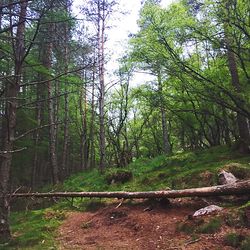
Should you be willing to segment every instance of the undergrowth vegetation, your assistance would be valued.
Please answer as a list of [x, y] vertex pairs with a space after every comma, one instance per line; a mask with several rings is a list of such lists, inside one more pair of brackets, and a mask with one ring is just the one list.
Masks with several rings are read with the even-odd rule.
[[[184, 152], [169, 156], [161, 156], [151, 159], [138, 159], [125, 168], [111, 168], [107, 169], [106, 173], [101, 175], [96, 169], [91, 169], [74, 175], [69, 178], [62, 184], [53, 189], [68, 191], [113, 191], [117, 190], [130, 191], [141, 191], [186, 188], [217, 184], [217, 174], [222, 168], [230, 169], [234, 174], [240, 178], [248, 178], [250, 175], [250, 156], [245, 156], [235, 153], [224, 147], [216, 147], [205, 151], [189, 152]], [[10, 245], [0, 246], [0, 249], [56, 249], [56, 231], [58, 227], [62, 222], [66, 215], [67, 210], [79, 210], [84, 211], [95, 210], [109, 201], [105, 199], [101, 199], [75, 198], [72, 200], [60, 200], [50, 208], [27, 211], [12, 212], [11, 219], [12, 230], [14, 237]], [[204, 233], [210, 233], [210, 229], [216, 231], [220, 226], [220, 221], [213, 221], [213, 225], [208, 224], [201, 231]], [[247, 245], [249, 240], [245, 238], [241, 246]], [[232, 237], [233, 244], [238, 240]], [[230, 237], [226, 240], [231, 241]]]

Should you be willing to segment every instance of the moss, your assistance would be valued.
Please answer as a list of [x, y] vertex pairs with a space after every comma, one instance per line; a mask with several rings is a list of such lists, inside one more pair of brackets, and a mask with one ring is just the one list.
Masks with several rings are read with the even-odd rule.
[[197, 219], [193, 220], [190, 220], [178, 223], [176, 229], [176, 231], [183, 232], [187, 234], [192, 234], [198, 231], [199, 231], [199, 227], [204, 224], [204, 220], [202, 219]]
[[244, 212], [243, 210], [235, 209], [234, 210], [225, 215], [224, 218], [225, 223], [230, 227], [238, 228], [242, 227], [246, 225], [246, 221], [244, 217]]
[[196, 226], [190, 223], [184, 222], [180, 222], [182, 223], [177, 224], [176, 231], [179, 232], [183, 232], [187, 234], [193, 234], [195, 232]]
[[55, 211], [51, 208], [49, 209], [45, 209], [29, 211], [21, 212], [13, 212], [11, 215], [11, 229], [14, 236], [12, 240], [4, 249], [8, 250], [11, 249], [48, 249], [52, 247], [56, 250], [55, 233], [61, 222], [65, 217], [64, 212], [59, 211]]
[[198, 230], [199, 233], [210, 234], [216, 233], [221, 227], [222, 223], [221, 219], [217, 218], [215, 218], [213, 219], [201, 226], [200, 227]]
[[246, 237], [244, 241], [242, 241], [241, 245], [240, 250], [249, 250], [250, 248], [250, 236], [249, 236], [247, 237]]
[[236, 178], [241, 179], [246, 179], [250, 178], [250, 169], [245, 166], [244, 164], [232, 162], [233, 163], [226, 164], [223, 168], [223, 169], [232, 173]]
[[226, 235], [225, 235], [224, 239], [225, 245], [235, 247], [235, 248], [240, 246], [242, 241], [244, 238], [244, 236], [234, 233], [230, 233]]

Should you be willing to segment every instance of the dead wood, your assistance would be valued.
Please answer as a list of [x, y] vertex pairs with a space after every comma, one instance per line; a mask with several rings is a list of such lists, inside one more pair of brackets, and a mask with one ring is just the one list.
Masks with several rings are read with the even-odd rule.
[[69, 197], [73, 198], [78, 197], [101, 198], [115, 198], [122, 199], [143, 198], [141, 199], [148, 198], [169, 198], [192, 197], [203, 197], [214, 196], [237, 195], [243, 195], [250, 194], [250, 180], [246, 180], [248, 181], [243, 181], [231, 184], [214, 186], [206, 187], [185, 189], [179, 190], [163, 190], [159, 191], [137, 192], [126, 192], [122, 191], [108, 192], [63, 192], [33, 193], [13, 193], [8, 196], [19, 198], [25, 198], [29, 197], [36, 198], [65, 197]]

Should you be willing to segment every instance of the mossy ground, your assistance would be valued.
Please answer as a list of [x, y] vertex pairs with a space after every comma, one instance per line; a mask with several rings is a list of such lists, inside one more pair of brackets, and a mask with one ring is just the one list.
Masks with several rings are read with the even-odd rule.
[[[57, 187], [58, 190], [71, 191], [115, 191], [119, 190], [128, 191], [140, 191], [159, 190], [171, 188], [176, 189], [217, 184], [217, 174], [220, 169], [226, 165], [237, 163], [234, 169], [240, 177], [241, 171], [245, 171], [242, 177], [250, 176], [250, 156], [244, 156], [234, 152], [225, 147], [217, 147], [204, 151], [188, 152], [184, 152], [169, 156], [161, 156], [151, 159], [138, 159], [124, 169], [108, 168], [107, 173], [102, 175], [95, 169], [73, 175], [69, 178], [61, 185]], [[62, 200], [58, 203], [47, 209], [29, 211], [13, 212], [11, 216], [11, 226], [14, 237], [12, 242], [7, 246], [2, 246], [2, 249], [56, 249], [55, 236], [56, 230], [61, 223], [64, 217], [64, 211], [68, 209], [87, 210], [93, 210], [107, 202], [107, 200], [91, 199], [76, 199], [72, 200]], [[110, 184], [110, 177], [114, 173], [118, 173], [125, 170], [131, 174], [132, 178], [125, 182], [117, 182]], [[51, 216], [50, 220], [47, 216]]]
[[11, 215], [11, 229], [13, 237], [12, 241], [7, 245], [0, 245], [0, 249], [28, 249], [26, 250], [33, 249], [41, 250], [46, 249], [56, 249], [55, 232], [58, 227], [65, 218], [65, 212], [56, 209], [48, 208], [49, 209], [35, 210], [29, 211], [13, 212]]

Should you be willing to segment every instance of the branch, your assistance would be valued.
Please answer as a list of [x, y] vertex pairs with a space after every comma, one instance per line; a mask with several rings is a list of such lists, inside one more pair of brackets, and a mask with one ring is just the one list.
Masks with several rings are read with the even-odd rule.
[[6, 151], [8, 150], [4, 151], [0, 151], [0, 156], [4, 156], [5, 154], [14, 153], [20, 152], [27, 149], [27, 147], [25, 147], [23, 148], [14, 150]]
[[57, 125], [62, 123], [60, 122], [58, 123], [48, 124], [32, 129], [27, 131], [19, 136], [15, 138], [15, 142], [16, 141], [24, 137], [29, 134], [34, 132], [35, 131], [43, 128], [52, 126]]

